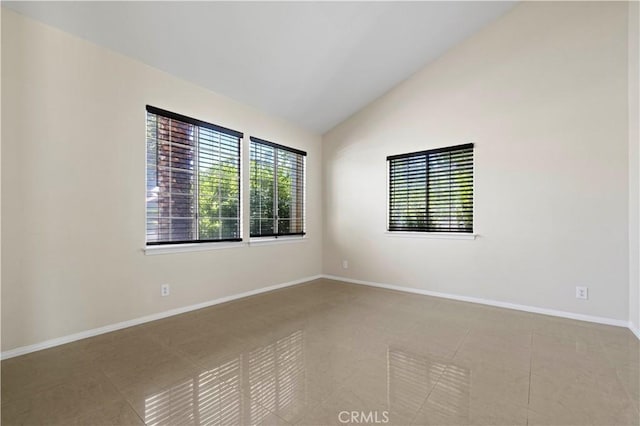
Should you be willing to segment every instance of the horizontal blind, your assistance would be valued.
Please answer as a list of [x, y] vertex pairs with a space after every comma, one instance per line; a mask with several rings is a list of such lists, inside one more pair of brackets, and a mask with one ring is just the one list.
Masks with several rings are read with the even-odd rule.
[[426, 204], [427, 160], [426, 154], [413, 157], [408, 157], [389, 160], [389, 231], [427, 230]]
[[240, 241], [240, 145], [241, 133], [195, 119], [148, 106], [147, 111], [147, 170], [146, 225], [147, 245], [227, 241]]
[[389, 169], [389, 231], [450, 232], [473, 233], [473, 144], [462, 145], [388, 157]]
[[306, 152], [284, 146], [257, 138], [251, 136], [250, 153], [250, 184], [251, 188], [250, 201], [250, 237], [297, 235], [304, 235], [304, 173]]
[[274, 200], [275, 192], [274, 180], [275, 162], [275, 148], [267, 145], [256, 143], [251, 140], [250, 147], [250, 236], [275, 235], [276, 230]]

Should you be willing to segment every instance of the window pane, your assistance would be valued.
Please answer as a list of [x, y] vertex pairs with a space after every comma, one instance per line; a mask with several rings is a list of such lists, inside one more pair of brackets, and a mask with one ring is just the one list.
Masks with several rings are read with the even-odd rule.
[[172, 118], [176, 114], [170, 113], [165, 116], [147, 111], [147, 243], [162, 243], [233, 239], [240, 239], [240, 198], [239, 183], [240, 173], [239, 138], [209, 128]]
[[389, 231], [458, 232], [473, 232], [473, 145], [460, 146], [394, 157], [389, 158]]
[[147, 211], [146, 224], [146, 241], [158, 241], [159, 237], [159, 213], [158, 196], [159, 190], [157, 174], [157, 126], [156, 115], [147, 113], [147, 122], [146, 147], [147, 157], [146, 190], [146, 207]]
[[193, 239], [194, 225], [194, 168], [193, 170], [195, 152], [193, 148], [193, 141], [195, 137], [195, 129], [193, 125], [177, 122], [165, 117], [157, 116], [157, 165], [159, 196], [159, 217], [166, 219], [160, 228], [158, 237], [159, 241], [181, 241]]
[[405, 230], [419, 230], [426, 227], [426, 158], [424, 155], [416, 158], [405, 158], [391, 161], [390, 168], [390, 181], [391, 183], [389, 204], [390, 208], [389, 216], [390, 224], [390, 229]]
[[275, 148], [257, 143], [251, 141], [250, 148], [250, 159], [251, 163], [250, 180], [251, 191], [250, 198], [250, 215], [251, 219], [250, 236], [271, 235], [275, 233], [275, 214], [274, 203], [275, 189], [274, 182], [275, 160]]
[[304, 153], [294, 152], [284, 148], [279, 148], [270, 143], [259, 142], [252, 138], [251, 145], [251, 194], [250, 198], [251, 236], [299, 234], [304, 232]]

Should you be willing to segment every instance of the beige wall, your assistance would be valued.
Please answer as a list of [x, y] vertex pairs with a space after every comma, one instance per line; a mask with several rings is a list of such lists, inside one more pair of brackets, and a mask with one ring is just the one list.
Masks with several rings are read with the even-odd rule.
[[[324, 197], [324, 272], [350, 278], [628, 321], [628, 252], [627, 5], [623, 3], [524, 2], [323, 137]], [[467, 142], [475, 142], [475, 228], [480, 237], [471, 241], [397, 237], [386, 235], [386, 156]], [[576, 285], [589, 286], [589, 301], [574, 298]], [[341, 259], [349, 260], [349, 270], [341, 268]]]
[[[321, 249], [320, 190], [321, 154], [320, 137], [235, 102], [124, 57], [3, 9], [2, 14], [2, 253], [2, 351], [143, 316], [319, 274], [321, 270]], [[145, 242], [145, 108], [146, 103], [244, 132], [246, 142], [251, 134], [308, 151], [307, 208], [308, 242], [246, 247], [193, 253], [147, 256], [142, 252]], [[160, 284], [170, 282], [172, 295], [161, 299]], [[245, 185], [245, 206], [249, 200]]]
[[[127, 320], [324, 273], [415, 288], [554, 309], [640, 323], [638, 308], [638, 154], [637, 80], [628, 77], [637, 71], [637, 56], [627, 63], [627, 37], [637, 33], [637, 19], [628, 26], [626, 3], [523, 3], [327, 134], [321, 144], [320, 137], [127, 58], [2, 9], [2, 155], [0, 164], [2, 191], [2, 351]], [[309, 151], [307, 203], [308, 242], [153, 256], [144, 256], [144, 107], [147, 103], [244, 132]], [[476, 241], [394, 237], [386, 235], [386, 155], [468, 142], [476, 143]], [[575, 285], [589, 286], [590, 301], [575, 300]], [[172, 296], [161, 299], [158, 286], [171, 283]], [[349, 270], [341, 269], [342, 259], [349, 260]]]
[[640, 110], [639, 106], [640, 78], [640, 4], [636, 1], [629, 3], [628, 49], [629, 93], [629, 217], [630, 252], [629, 262], [630, 266], [629, 309], [629, 319], [637, 334], [640, 333], [640, 210], [639, 202], [640, 198]]

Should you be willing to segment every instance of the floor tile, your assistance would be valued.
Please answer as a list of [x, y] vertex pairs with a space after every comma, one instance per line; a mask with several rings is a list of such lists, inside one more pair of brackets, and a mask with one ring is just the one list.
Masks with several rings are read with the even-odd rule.
[[114, 425], [141, 426], [145, 426], [142, 420], [125, 400], [121, 399], [114, 402], [102, 405], [97, 410], [87, 413], [75, 418], [71, 419], [67, 422], [68, 426]]
[[465, 339], [455, 354], [454, 360], [463, 363], [482, 363], [492, 365], [496, 367], [506, 367], [513, 370], [529, 371], [531, 363], [531, 349], [523, 346], [515, 345], [509, 346], [505, 340], [501, 338], [493, 338], [486, 336], [482, 339]]
[[498, 402], [490, 404], [470, 399], [465, 399], [456, 394], [442, 394], [438, 393], [431, 396], [411, 423], [415, 425], [480, 425], [511, 426], [527, 424], [527, 411], [526, 407], [508, 405]]
[[604, 425], [622, 425], [637, 424], [640, 417], [636, 406], [626, 393], [620, 384], [605, 388], [586, 386], [552, 378], [532, 374], [529, 407], [533, 411], [547, 418], [555, 418], [583, 424]]
[[122, 425], [196, 425], [203, 424], [276, 425], [386, 424], [393, 425], [638, 425], [640, 417], [640, 345], [637, 338], [626, 329], [325, 280], [311, 282], [110, 333], [2, 362], [2, 425]]
[[45, 390], [82, 375], [92, 372], [96, 367], [91, 357], [81, 350], [77, 344], [65, 345], [2, 361], [1, 368], [2, 378], [1, 389], [2, 403], [29, 396], [36, 392]]
[[635, 401], [638, 406], [640, 406], [640, 371], [627, 367], [620, 367], [615, 369], [618, 380], [622, 384], [630, 398]]
[[129, 342], [128, 346], [109, 352], [105, 352], [96, 362], [99, 369], [120, 389], [133, 385], [147, 385], [177, 378], [187, 372], [193, 371], [195, 366], [186, 359], [178, 354], [168, 350], [158, 343], [151, 341], [136, 340], [136, 342]]
[[497, 366], [493, 363], [488, 363], [480, 361], [474, 361], [466, 363], [453, 361], [448, 364], [446, 370], [440, 378], [436, 387], [439, 392], [448, 391], [464, 394], [467, 400], [483, 401], [488, 404], [501, 403], [526, 407], [529, 399], [530, 375], [529, 371], [518, 369], [511, 369], [505, 366]]
[[74, 377], [69, 380], [40, 392], [36, 392], [29, 396], [2, 404], [2, 425], [33, 425], [66, 424], [76, 418], [96, 411], [105, 405], [120, 399], [120, 394], [109, 380], [101, 372]]

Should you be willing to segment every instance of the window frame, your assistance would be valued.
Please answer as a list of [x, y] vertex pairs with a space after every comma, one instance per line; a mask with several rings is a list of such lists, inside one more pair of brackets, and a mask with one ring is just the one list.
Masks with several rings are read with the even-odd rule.
[[[249, 229], [250, 241], [255, 242], [274, 240], [285, 241], [298, 240], [306, 237], [306, 203], [307, 159], [307, 152], [302, 150], [283, 145], [267, 140], [252, 136], [250, 136], [249, 149], [249, 186]], [[282, 233], [277, 232], [273, 233], [255, 235], [251, 234], [252, 211], [251, 198], [251, 182], [252, 178], [251, 173], [251, 154], [253, 143], [272, 147], [274, 150], [274, 174], [277, 173], [277, 150], [287, 151], [302, 157], [302, 232]], [[275, 194], [273, 207], [275, 216], [274, 220], [275, 228], [278, 229], [280, 217], [277, 214], [279, 206], [277, 204], [278, 198]], [[277, 178], [274, 178], [274, 184], [277, 188]]]
[[[145, 106], [145, 129], [148, 122], [148, 113], [193, 125], [199, 128], [204, 128], [233, 137], [238, 139], [237, 157], [238, 179], [238, 238], [233, 238], [176, 240], [170, 241], [148, 241], [147, 227], [148, 215], [148, 203], [145, 201], [145, 251], [162, 254], [173, 248], [184, 249], [178, 251], [191, 251], [204, 249], [220, 245], [215, 249], [233, 246], [243, 241], [243, 205], [242, 170], [243, 164], [242, 153], [244, 134], [241, 132], [191, 117], [149, 105]], [[146, 130], [145, 131], [145, 194], [148, 194], [148, 148]], [[196, 185], [195, 196], [198, 200], [200, 195], [198, 181]], [[200, 156], [200, 148], [198, 143], [195, 156]], [[196, 224], [196, 228], [199, 228], [197, 213], [194, 217]], [[194, 171], [197, 181], [199, 178], [197, 170]], [[157, 152], [157, 134], [156, 136], [156, 156]]]
[[[475, 143], [458, 144], [431, 149], [387, 156], [385, 161], [386, 165], [386, 225], [385, 234], [392, 236], [415, 238], [454, 239], [463, 240], [470, 240], [476, 238], [476, 224], [475, 220], [476, 204], [475, 200], [476, 190], [475, 167]], [[446, 152], [450, 152], [470, 148], [472, 151], [472, 162], [471, 173], [473, 185], [472, 187], [473, 193], [471, 198], [472, 202], [471, 221], [471, 229], [460, 231], [443, 230], [413, 229], [391, 229], [391, 160], [397, 159], [426, 156], [426, 167], [428, 172], [429, 162], [429, 155]], [[428, 173], [425, 188], [426, 195], [428, 198]], [[428, 202], [426, 205], [426, 219], [429, 220], [428, 209]]]

